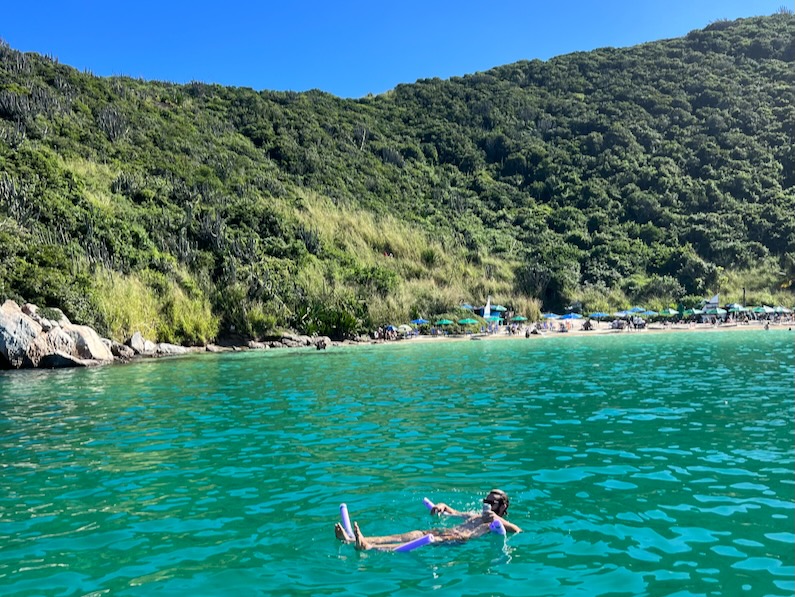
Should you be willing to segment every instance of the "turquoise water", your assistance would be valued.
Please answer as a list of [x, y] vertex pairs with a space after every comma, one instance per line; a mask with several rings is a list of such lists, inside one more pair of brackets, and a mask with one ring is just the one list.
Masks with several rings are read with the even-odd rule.
[[[432, 591], [446, 595], [791, 595], [795, 592], [794, 363], [795, 331], [743, 332], [533, 338], [490, 342], [412, 343], [322, 351], [256, 352], [199, 356], [85, 370], [2, 374], [0, 380], [0, 591], [4, 595], [151, 595], [294, 594], [411, 595]], [[344, 501], [366, 534], [387, 534], [435, 525], [422, 504], [423, 496], [462, 509], [479, 509], [480, 498], [492, 487], [502, 487], [512, 498], [509, 518], [526, 531], [507, 540], [492, 535], [458, 546], [432, 546], [409, 553], [360, 552], [335, 540], [332, 529]]]

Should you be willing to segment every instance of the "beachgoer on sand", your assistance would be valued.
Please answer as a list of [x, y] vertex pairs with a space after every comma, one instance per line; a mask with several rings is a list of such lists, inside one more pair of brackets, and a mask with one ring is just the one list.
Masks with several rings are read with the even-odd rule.
[[[518, 533], [522, 530], [516, 525], [508, 521], [504, 517], [507, 513], [510, 501], [506, 493], [498, 489], [493, 489], [483, 500], [483, 504], [488, 504], [491, 509], [484, 509], [483, 513], [458, 511], [443, 503], [437, 503], [431, 510], [431, 514], [445, 514], [464, 519], [461, 523], [453, 527], [445, 528], [436, 528], [424, 531], [419, 530], [398, 534], [383, 536], [365, 537], [361, 532], [357, 522], [353, 522], [353, 528], [356, 548], [362, 550], [372, 549], [390, 551], [410, 541], [421, 538], [427, 534], [432, 534], [434, 538], [434, 543], [445, 543], [449, 544], [462, 543], [490, 532], [490, 524], [495, 520], [500, 520], [508, 533]], [[341, 524], [337, 523], [335, 527], [335, 536], [342, 541], [348, 541]]]

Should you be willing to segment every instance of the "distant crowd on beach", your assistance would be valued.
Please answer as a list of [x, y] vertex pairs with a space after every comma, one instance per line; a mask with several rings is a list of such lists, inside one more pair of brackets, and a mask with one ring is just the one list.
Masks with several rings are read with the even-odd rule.
[[590, 317], [579, 319], [544, 319], [538, 322], [517, 322], [505, 323], [491, 322], [480, 326], [479, 332], [471, 327], [451, 330], [449, 326], [437, 325], [425, 326], [422, 334], [418, 327], [402, 326], [398, 329], [393, 326], [379, 327], [370, 334], [370, 338], [374, 340], [391, 341], [422, 336], [434, 338], [439, 337], [470, 337], [475, 338], [495, 336], [524, 336], [528, 338], [534, 335], [553, 333], [600, 331], [633, 331], [650, 330], [728, 328], [742, 326], [758, 325], [768, 330], [771, 326], [792, 325], [795, 321], [795, 316], [791, 313], [776, 313], [761, 317], [746, 313], [742, 313], [735, 317], [730, 314], [723, 316], [701, 315], [673, 320], [664, 319], [651, 322], [639, 316], [621, 318], [605, 321]]

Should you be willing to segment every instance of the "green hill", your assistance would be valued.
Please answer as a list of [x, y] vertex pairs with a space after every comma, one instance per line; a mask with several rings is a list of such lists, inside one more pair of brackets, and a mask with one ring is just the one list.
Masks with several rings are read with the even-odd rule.
[[717, 23], [681, 38], [513, 64], [450, 80], [422, 80], [379, 96], [347, 101], [321, 92], [280, 93], [197, 83], [180, 85], [82, 73], [47, 57], [0, 47], [0, 296], [60, 307], [70, 317], [119, 340], [137, 329], [163, 341], [200, 342], [231, 332], [258, 338], [280, 327], [335, 335], [452, 311], [461, 302], [483, 302], [488, 295], [531, 316], [578, 301], [588, 310], [604, 310], [640, 302], [659, 307], [720, 292], [739, 300], [745, 287], [748, 302], [793, 302], [791, 282], [795, 277], [795, 110], [795, 16], [785, 14]]

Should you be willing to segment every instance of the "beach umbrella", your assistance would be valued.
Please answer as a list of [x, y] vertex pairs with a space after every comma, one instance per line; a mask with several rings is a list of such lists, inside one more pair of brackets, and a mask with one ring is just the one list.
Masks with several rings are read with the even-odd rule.
[[692, 308], [693, 309], [688, 309], [684, 310], [683, 315], [686, 316], [690, 316], [699, 315], [703, 313], [700, 309]]
[[627, 317], [632, 314], [631, 313], [627, 311], [618, 311], [613, 314], [614, 317], [620, 318], [622, 319]]
[[654, 317], [658, 315], [659, 314], [655, 311], [651, 310], [645, 310], [647, 311], [640, 312], [639, 315], [645, 317]]
[[403, 325], [398, 326], [397, 331], [400, 333], [406, 334], [411, 333], [414, 331], [413, 329], [410, 325], [406, 324], [401, 324]]
[[494, 322], [498, 322], [501, 321], [501, 317], [496, 315], [493, 315], [483, 318], [488, 321]]
[[780, 314], [787, 314], [792, 312], [789, 308], [782, 306], [777, 306], [773, 308], [775, 313]]
[[421, 325], [429, 323], [429, 321], [423, 318], [418, 318], [409, 322], [415, 325]]
[[728, 309], [729, 313], [740, 313], [748, 311], [748, 309], [744, 307], [739, 305], [735, 306], [730, 305]]
[[560, 316], [554, 313], [550, 313], [552, 312], [548, 313], [542, 314], [542, 318], [545, 319], [558, 319]]
[[446, 319], [442, 319], [435, 322], [435, 325], [443, 325], [441, 326], [448, 325], [452, 325], [454, 322], [450, 320]]
[[589, 314], [589, 317], [597, 319], [602, 319], [610, 317], [610, 314], [602, 312], [594, 312]]
[[770, 314], [774, 313], [774, 309], [768, 306], [764, 305], [760, 306], [758, 306], [753, 308], [752, 310], [754, 313], [761, 314]]
[[503, 306], [499, 305], [490, 306], [492, 311], [502, 312], [507, 311], [507, 308]]
[[718, 307], [719, 308], [710, 308], [705, 310], [704, 312], [705, 314], [714, 315], [724, 315], [728, 312], [726, 310]]
[[511, 320], [511, 321], [518, 322], [522, 322], [527, 320], [527, 318], [523, 316], [519, 315], [512, 317]]
[[398, 328], [396, 326], [389, 324], [391, 325], [387, 325], [385, 328], [386, 331], [397, 331]]
[[478, 322], [477, 320], [470, 318], [466, 318], [464, 319], [458, 320], [458, 323], [462, 325], [468, 325], [477, 324]]
[[647, 310], [643, 307], [635, 306], [628, 310], [629, 313], [634, 313], [632, 314], [638, 313], [642, 313], [646, 311]]
[[658, 313], [659, 316], [664, 317], [672, 317], [680, 315], [678, 314], [680, 313], [676, 310], [671, 308], [667, 308], [662, 310]]
[[583, 316], [577, 313], [568, 313], [568, 314], [561, 316], [560, 319], [566, 320], [581, 319], [584, 317]]

